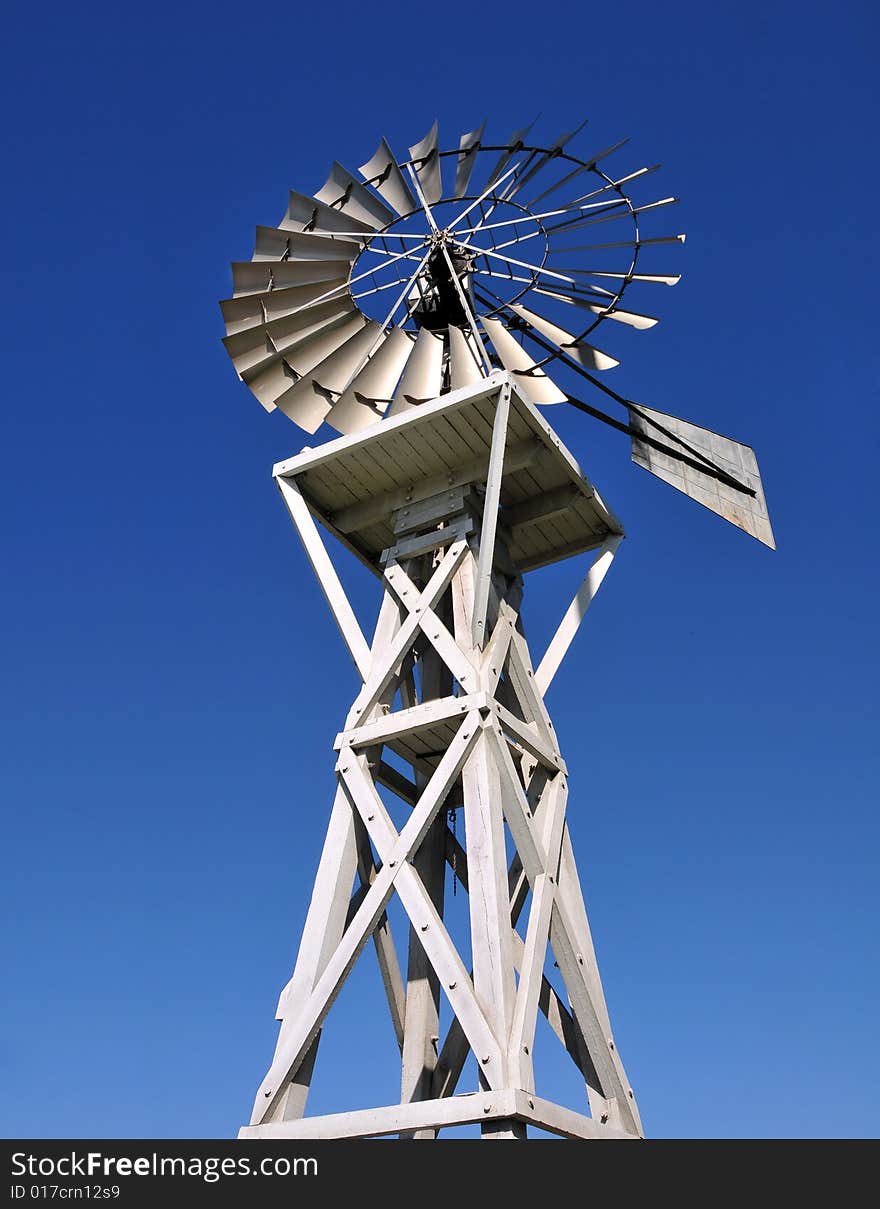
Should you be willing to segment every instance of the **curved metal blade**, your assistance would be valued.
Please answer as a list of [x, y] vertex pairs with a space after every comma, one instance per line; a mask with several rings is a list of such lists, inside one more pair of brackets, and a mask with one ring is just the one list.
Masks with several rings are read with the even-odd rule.
[[378, 422], [388, 408], [392, 393], [416, 344], [402, 328], [394, 328], [354, 377], [338, 401], [326, 416], [324, 421], [340, 432], [347, 434], [360, 430]]
[[629, 142], [629, 138], [626, 138], [604, 149], [584, 163], [576, 167], [563, 178], [551, 185], [543, 192], [530, 200], [526, 205], [529, 210], [550, 194], [568, 183], [583, 173], [592, 169], [602, 160], [618, 150]]
[[514, 132], [509, 138], [506, 149], [501, 155], [486, 182], [487, 187], [492, 185], [503, 173], [511, 157], [522, 148], [525, 138], [535, 124], [536, 118], [525, 127]]
[[220, 305], [228, 335], [267, 324], [308, 306], [338, 286], [337, 294], [343, 294], [347, 278], [342, 276], [329, 282], [317, 282], [287, 289], [271, 290], [262, 294], [252, 294], [220, 301]]
[[426, 329], [422, 329], [419, 333], [387, 414], [390, 417], [412, 409], [420, 404], [437, 398], [441, 393], [444, 344], [443, 338]]
[[339, 211], [316, 199], [290, 190], [287, 212], [277, 226], [287, 230], [302, 231], [307, 228], [309, 232], [321, 233], [328, 232], [339, 232], [341, 238], [345, 237], [356, 240], [372, 235], [377, 229], [375, 223], [367, 224]]
[[278, 260], [285, 259], [291, 261], [345, 259], [351, 262], [356, 258], [361, 247], [350, 240], [337, 237], [298, 232], [271, 227], [257, 226], [253, 260], [257, 261]]
[[343, 296], [316, 305], [283, 318], [224, 337], [223, 343], [239, 375], [246, 379], [325, 328], [358, 313], [349, 298]]
[[655, 317], [617, 308], [609, 310], [603, 305], [542, 288], [535, 288], [535, 293], [541, 294], [567, 304], [590, 311], [605, 318], [614, 320], [639, 330], [646, 330], [656, 325], [660, 321]]
[[499, 319], [482, 318], [481, 322], [505, 369], [512, 374], [519, 390], [532, 404], [545, 405], [567, 402], [567, 397], [547, 376]]
[[363, 326], [326, 358], [303, 373], [301, 379], [276, 399], [276, 406], [307, 432], [315, 432], [332, 408], [337, 398], [346, 388], [351, 377], [381, 331], [380, 325], [372, 321], [366, 321]]
[[603, 270], [571, 269], [569, 272], [582, 276], [609, 278], [617, 280], [638, 281], [657, 284], [664, 284], [668, 286], [675, 286], [681, 279], [681, 275], [666, 275], [612, 272]]
[[674, 448], [678, 447], [694, 461], [693, 454], [702, 455], [706, 462], [754, 491], [754, 495], [749, 495], [699, 470], [689, 462], [683, 462], [658, 450], [637, 436], [632, 437], [632, 458], [636, 463], [774, 550], [775, 543], [755, 454], [751, 448], [726, 437], [673, 416], [639, 405], [637, 410], [630, 409], [630, 425], [641, 433]]
[[615, 367], [620, 363], [602, 351], [583, 341], [578, 341], [575, 335], [522, 306], [514, 304], [508, 308], [573, 359], [588, 369], [605, 370]]
[[[410, 156], [418, 163], [413, 166], [427, 204], [432, 205], [440, 201], [443, 191], [439, 156], [438, 155], [438, 123], [436, 119], [431, 128], [424, 138], [409, 149]], [[420, 165], [417, 161], [423, 161]]]
[[267, 410], [274, 409], [277, 399], [297, 382], [301, 374], [325, 358], [359, 330], [365, 322], [362, 314], [358, 313], [327, 324], [316, 334], [305, 339], [300, 345], [275, 355], [270, 363], [245, 373], [242, 377], [252, 392]]
[[[386, 140], [382, 138], [376, 151], [371, 159], [358, 169], [366, 180], [375, 182], [372, 186], [399, 215], [406, 215], [419, 208], [417, 203], [400, 169], [395, 156]], [[377, 181], [377, 177], [383, 178]]]
[[327, 181], [314, 196], [316, 200], [324, 202], [338, 211], [369, 225], [375, 229], [383, 228], [394, 221], [394, 213], [372, 192], [338, 162], [334, 161]]
[[[231, 266], [233, 278], [233, 294], [235, 298], [319, 282], [330, 283], [341, 277], [347, 278], [350, 267], [349, 260], [273, 262], [263, 261], [234, 262]], [[328, 291], [333, 286], [327, 284]]]
[[478, 150], [486, 123], [485, 119], [478, 128], [461, 136], [459, 143], [459, 152], [456, 158], [456, 174], [453, 195], [456, 199], [463, 197], [467, 192], [467, 188], [476, 163]]
[[580, 132], [587, 123], [586, 118], [578, 127], [561, 135], [546, 151], [539, 155], [531, 167], [521, 176], [517, 178], [504, 192], [504, 199], [508, 200], [517, 194], [526, 183], [537, 175], [567, 144], [573, 138]]
[[473, 342], [474, 338], [471, 332], [456, 326], [449, 325], [449, 390], [453, 391], [474, 384], [482, 379], [483, 375], [480, 358]]

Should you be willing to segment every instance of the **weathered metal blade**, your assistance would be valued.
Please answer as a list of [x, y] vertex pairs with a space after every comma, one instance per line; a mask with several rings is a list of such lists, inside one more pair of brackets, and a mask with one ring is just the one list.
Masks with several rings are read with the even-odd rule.
[[233, 291], [235, 298], [320, 282], [330, 283], [341, 277], [347, 278], [350, 266], [349, 260], [305, 261], [287, 262], [253, 261], [232, 263]]
[[356, 240], [367, 238], [374, 233], [377, 228], [375, 224], [367, 224], [339, 211], [316, 199], [290, 190], [287, 211], [278, 225], [280, 229], [299, 231], [306, 229], [310, 232], [321, 233], [343, 233], [338, 237]]
[[585, 368], [597, 370], [606, 370], [617, 366], [619, 362], [602, 351], [583, 341], [578, 341], [574, 334], [521, 305], [513, 304], [509, 308], [538, 332]]
[[222, 300], [220, 305], [228, 335], [266, 324], [308, 306], [329, 292], [336, 291], [332, 296], [344, 295], [347, 278], [343, 276], [328, 282], [322, 281], [285, 289], [276, 289], [260, 294], [253, 294]]
[[533, 119], [527, 126], [516, 131], [510, 136], [505, 150], [501, 154], [486, 183], [487, 187], [492, 185], [503, 173], [511, 157], [522, 148], [525, 138], [534, 125], [537, 119]]
[[481, 361], [474, 344], [474, 337], [470, 331], [450, 324], [449, 330], [449, 389], [453, 391], [474, 384], [484, 378]]
[[346, 294], [284, 317], [225, 337], [223, 343], [239, 375], [246, 379], [329, 326], [357, 314], [355, 306]]
[[283, 259], [293, 261], [346, 259], [350, 262], [357, 258], [361, 245], [343, 238], [284, 230], [280, 228], [257, 226], [253, 261], [279, 261]]
[[542, 200], [553, 192], [567, 184], [581, 174], [592, 169], [596, 164], [628, 143], [630, 139], [626, 138], [600, 151], [582, 164], [576, 167], [564, 177], [550, 186], [540, 194], [530, 200], [527, 204], [527, 209], [532, 209]]
[[583, 276], [609, 278], [617, 280], [636, 281], [673, 286], [680, 281], [682, 275], [664, 275], [614, 272], [594, 269], [569, 269], [567, 272]]
[[358, 169], [366, 180], [375, 182], [372, 186], [399, 215], [408, 214], [418, 209], [418, 204], [398, 165], [396, 158], [387, 141], [383, 138], [372, 158]]
[[499, 319], [482, 318], [481, 322], [505, 369], [512, 374], [521, 393], [533, 404], [546, 405], [567, 402], [567, 397], [547, 376]]
[[[413, 166], [421, 188], [428, 205], [432, 205], [440, 201], [443, 191], [440, 164], [438, 153], [438, 123], [436, 120], [424, 138], [409, 149], [410, 155], [417, 163]], [[423, 161], [420, 165], [417, 161]]]
[[587, 123], [586, 119], [580, 125], [573, 130], [564, 133], [553, 143], [551, 147], [538, 156], [534, 163], [522, 176], [518, 177], [504, 192], [504, 199], [508, 200], [516, 195], [528, 181], [532, 179], [543, 169], [545, 165], [557, 156], [571, 139], [575, 137]]
[[605, 318], [614, 320], [639, 330], [646, 330], [656, 325], [660, 321], [655, 317], [617, 308], [609, 309], [601, 304], [574, 297], [543, 288], [535, 288], [534, 292], [554, 299], [560, 302], [590, 311]]
[[278, 398], [295, 384], [303, 373], [323, 359], [363, 327], [366, 319], [359, 313], [327, 325], [318, 333], [292, 349], [278, 354], [270, 363], [244, 375], [243, 379], [254, 394], [267, 410], [272, 410]]
[[[640, 406], [629, 410], [631, 426], [646, 436], [680, 451], [691, 460], [686, 463], [656, 449], [637, 436], [632, 437], [632, 458], [636, 463], [771, 548], [776, 547], [755, 454], [751, 448], [729, 438], [670, 415]], [[705, 458], [716, 468], [755, 492], [753, 497], [696, 468], [690, 463]]]
[[402, 328], [393, 328], [384, 341], [372, 354], [364, 366], [357, 372], [340, 398], [325, 417], [325, 422], [338, 431], [347, 434], [360, 430], [378, 422], [389, 406], [394, 389], [415, 346], [413, 339]]
[[342, 165], [335, 161], [327, 181], [315, 195], [316, 200], [324, 202], [345, 215], [350, 216], [378, 230], [393, 222], [395, 215], [376, 194], [372, 192], [356, 178]]
[[387, 414], [390, 417], [412, 409], [422, 403], [437, 398], [441, 393], [444, 343], [443, 338], [426, 329], [422, 329], [419, 333]]
[[456, 175], [453, 196], [459, 198], [465, 196], [470, 179], [478, 157], [478, 150], [486, 123], [485, 119], [478, 128], [461, 136], [459, 143], [459, 152], [456, 158]]
[[374, 321], [365, 321], [363, 326], [327, 357], [303, 373], [301, 379], [276, 399], [276, 406], [301, 427], [310, 432], [315, 432], [332, 408], [337, 398], [347, 387], [358, 366], [383, 329]]

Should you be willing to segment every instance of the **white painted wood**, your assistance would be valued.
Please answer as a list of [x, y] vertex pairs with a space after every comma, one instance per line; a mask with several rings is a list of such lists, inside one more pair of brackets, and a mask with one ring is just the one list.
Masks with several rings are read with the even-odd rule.
[[492, 441], [486, 483], [486, 491], [473, 605], [472, 634], [474, 646], [482, 648], [486, 636], [487, 616], [490, 583], [495, 559], [495, 544], [510, 406], [511, 387], [509, 381], [499, 389], [492, 433]]
[[532, 903], [528, 921], [508, 1050], [508, 1059], [511, 1071], [519, 1074], [517, 1085], [528, 1090], [534, 1090], [532, 1055], [544, 966], [549, 938], [549, 929], [557, 879], [567, 793], [564, 777], [560, 774], [548, 786], [549, 801], [543, 828], [543, 869], [532, 885]]
[[[503, 1055], [500, 1043], [494, 1034], [478, 1001], [468, 972], [432, 902], [429, 894], [414, 867], [405, 860], [396, 870], [396, 889], [410, 920], [417, 927], [423, 947], [475, 1053], [479, 1054], [489, 1086], [500, 1086], [503, 1081]], [[385, 868], [396, 856], [400, 844], [393, 844], [396, 832], [384, 806], [356, 758], [344, 774], [354, 803], [363, 818]], [[468, 752], [479, 735], [479, 715], [473, 717], [463, 736], [468, 745], [460, 750]], [[447, 753], [437, 770], [443, 766]], [[411, 826], [411, 818], [404, 830]]]
[[[331, 519], [336, 529], [343, 533], [349, 533], [389, 517], [393, 512], [409, 503], [415, 503], [433, 496], [446, 489], [484, 481], [488, 460], [487, 455], [478, 455], [464, 462], [453, 471], [428, 477], [407, 486], [340, 509]], [[505, 465], [508, 471], [520, 470], [533, 464], [548, 452], [534, 437], [511, 445], [505, 453]]]
[[403, 1130], [414, 1130], [435, 1125], [440, 1127], [469, 1124], [504, 1115], [516, 1110], [515, 1092], [490, 1092], [366, 1109], [314, 1118], [254, 1127], [246, 1127], [239, 1132], [239, 1138], [246, 1140], [349, 1138], [366, 1138], [398, 1133]]
[[549, 644], [535, 675], [535, 680], [538, 690], [542, 695], [546, 693], [580, 626], [590, 604], [598, 591], [622, 540], [622, 536], [612, 536], [603, 543], [598, 556], [590, 567]]
[[517, 1114], [539, 1127], [567, 1138], [589, 1140], [639, 1140], [638, 1134], [605, 1126], [594, 1120], [521, 1090], [514, 1090], [514, 1097]]
[[425, 608], [432, 608], [448, 585], [459, 563], [468, 551], [466, 540], [460, 540], [451, 545], [418, 598], [412, 602], [411, 612], [404, 621], [378, 666], [370, 670], [363, 688], [356, 699], [349, 714], [349, 719], [364, 717], [379, 697], [410, 648], [421, 625], [421, 615]]
[[[447, 1124], [479, 1120], [484, 1138], [524, 1138], [529, 1123], [574, 1139], [639, 1135], [638, 1112], [613, 1040], [565, 817], [565, 766], [543, 696], [618, 546], [622, 530], [552, 432], [502, 373], [489, 382], [387, 421], [276, 467], [283, 496], [363, 682], [337, 741], [339, 789], [294, 975], [279, 1001], [279, 1043], [244, 1137], [363, 1137], [394, 1133], [406, 1138], [432, 1138]], [[352, 966], [372, 936], [401, 1055], [401, 1106], [303, 1119], [321, 1028]], [[562, 621], [536, 673], [517, 619], [523, 580], [506, 553], [511, 536], [499, 512], [502, 475], [507, 500], [523, 490], [507, 475], [534, 470], [541, 493], [508, 510], [518, 528], [536, 533], [549, 515], [559, 517], [553, 549], [578, 530], [566, 525], [566, 507], [596, 517], [604, 547]], [[316, 527], [327, 514], [327, 527], [379, 525], [386, 547], [380, 619], [369, 650]], [[540, 1009], [584, 1077], [594, 1119], [535, 1098], [532, 1047]], [[455, 853], [461, 887], [468, 893], [472, 973], [443, 924], [446, 852]], [[448, 473], [418, 482], [420, 439], [414, 435], [426, 414], [457, 462]], [[350, 481], [370, 480], [369, 496], [342, 508], [314, 502], [335, 473], [333, 457], [348, 458]], [[387, 904], [396, 892], [411, 927], [405, 987], [388, 923]], [[469, 1050], [476, 1055], [482, 1094], [453, 1096]], [[376, 789], [388, 784], [411, 808], [399, 833]], [[571, 1012], [542, 973], [549, 942], [571, 1002]], [[444, 815], [448, 802], [462, 805], [467, 850], [451, 837]], [[439, 993], [453, 1008], [453, 1020], [443, 1047], [439, 1046]], [[384, 745], [408, 757], [412, 780], [383, 759]], [[514, 928], [532, 890], [524, 942]], [[475, 530], [452, 537], [453, 526], [476, 517]], [[461, 425], [471, 416], [476, 444], [463, 441]], [[467, 484], [485, 482], [483, 508]], [[507, 860], [505, 818], [517, 851]], [[410, 553], [404, 566], [390, 551], [393, 540], [402, 558], [405, 542]], [[316, 476], [307, 489], [297, 476]], [[337, 500], [353, 499], [340, 487]]]
[[307, 556], [345, 643], [362, 678], [367, 678], [370, 665], [370, 653], [362, 631], [307, 506], [295, 482], [279, 479], [278, 486], [301, 540]]

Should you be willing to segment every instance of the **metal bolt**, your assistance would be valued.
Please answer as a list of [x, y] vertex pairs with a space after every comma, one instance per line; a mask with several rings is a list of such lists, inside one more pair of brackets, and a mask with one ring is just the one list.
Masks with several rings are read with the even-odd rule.
[[486, 1054], [481, 1060], [482, 1064], [486, 1064], [490, 1061], [490, 1056]]
[[393, 860], [389, 861], [389, 867], [393, 868], [394, 867], [395, 867], [397, 863], [396, 860]]
[[421, 931], [423, 932], [427, 931], [429, 926], [428, 923], [423, 923], [421, 926]]
[[534, 1109], [534, 1102], [530, 1097], [527, 1102], [530, 1108]]
[[488, 1103], [484, 1105], [483, 1109], [484, 1113], [488, 1114], [492, 1109], [492, 1107], [491, 1103]]
[[523, 1046], [523, 1050], [527, 1055], [529, 1052], [529, 1047], [526, 1045]]
[[600, 1118], [601, 1123], [603, 1124], [607, 1123], [609, 1118], [607, 1113], [603, 1113]]
[[450, 989], [454, 989], [457, 985], [456, 981], [453, 981], [448, 984], [448, 988]]
[[371, 821], [374, 819], [375, 815], [370, 813], [367, 817], [367, 821]]

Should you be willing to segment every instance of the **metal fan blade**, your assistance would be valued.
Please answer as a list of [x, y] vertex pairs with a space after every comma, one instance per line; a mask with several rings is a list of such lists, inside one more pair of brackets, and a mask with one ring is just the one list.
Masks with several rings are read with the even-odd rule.
[[260, 294], [252, 294], [220, 301], [220, 305], [228, 335], [266, 324], [308, 306], [327, 293], [339, 287], [336, 294], [343, 295], [347, 278], [343, 276], [328, 282], [323, 281], [285, 289], [276, 289]]
[[356, 178], [342, 165], [334, 161], [328, 180], [315, 195], [316, 200], [324, 202], [340, 212], [367, 224], [377, 230], [386, 226], [394, 221], [394, 213], [372, 192]]
[[292, 190], [289, 194], [288, 210], [278, 225], [281, 229], [300, 231], [307, 229], [316, 233], [331, 232], [340, 232], [340, 236], [356, 240], [361, 238], [360, 231], [366, 238], [375, 233], [377, 225], [364, 223], [329, 206], [325, 203]]
[[487, 180], [487, 187], [492, 185], [502, 174], [512, 156], [521, 149], [525, 138], [535, 124], [536, 118], [531, 123], [512, 134], [508, 141], [506, 149], [501, 155]]
[[449, 329], [449, 389], [453, 391], [474, 384], [483, 378], [480, 358], [473, 344], [474, 338], [471, 332], [450, 324]]
[[635, 435], [632, 439], [632, 457], [634, 462], [773, 549], [775, 544], [755, 454], [751, 448], [726, 437], [673, 416], [640, 406], [637, 411], [630, 408], [630, 425], [646, 436], [674, 448], [678, 448], [693, 461], [703, 457], [717, 468], [755, 492], [753, 497], [694, 467], [656, 449]]
[[342, 320], [324, 326], [320, 332], [304, 340], [301, 344], [274, 356], [269, 364], [257, 368], [242, 375], [243, 379], [262, 405], [269, 411], [274, 409], [277, 399], [297, 381], [302, 373], [321, 361], [363, 327], [365, 320], [359, 312]]
[[518, 193], [523, 186], [540, 172], [546, 164], [554, 158], [563, 150], [567, 143], [579, 133], [587, 123], [586, 118], [578, 127], [563, 134], [553, 143], [551, 147], [540, 155], [531, 168], [526, 171], [522, 176], [517, 178], [505, 191], [504, 196], [505, 200], [509, 200]]
[[418, 205], [400, 169], [395, 156], [386, 140], [383, 138], [372, 158], [358, 169], [366, 180], [374, 182], [373, 187], [399, 215], [406, 215], [418, 209]]
[[630, 139], [626, 138], [604, 149], [584, 163], [576, 167], [563, 178], [547, 188], [544, 192], [533, 198], [527, 204], [527, 208], [532, 209], [539, 202], [553, 192], [567, 184], [581, 174], [592, 169], [598, 163], [628, 143]]
[[655, 317], [615, 308], [609, 310], [603, 305], [567, 295], [546, 289], [536, 287], [534, 292], [552, 298], [558, 301], [584, 309], [602, 317], [614, 320], [639, 330], [646, 330], [656, 325], [660, 321]]
[[327, 357], [304, 373], [300, 380], [276, 399], [276, 406], [301, 427], [310, 432], [315, 432], [332, 408], [338, 396], [346, 389], [351, 378], [381, 332], [380, 324], [368, 320], [360, 329]]
[[278, 261], [283, 259], [291, 261], [345, 259], [351, 263], [359, 253], [359, 245], [342, 238], [283, 230], [279, 228], [257, 226], [256, 231], [255, 249], [253, 259], [257, 261]]
[[325, 417], [325, 422], [340, 432], [346, 434], [361, 430], [379, 421], [389, 406], [392, 394], [415, 344], [411, 337], [401, 328], [394, 328], [353, 378], [338, 401]]
[[459, 152], [456, 158], [457, 166], [453, 196], [457, 199], [466, 195], [470, 179], [477, 160], [477, 153], [486, 124], [485, 120], [480, 126], [474, 130], [461, 136], [459, 144]]
[[347, 279], [350, 266], [349, 260], [273, 262], [265, 261], [234, 262], [231, 267], [233, 278], [233, 294], [235, 298], [320, 282], [326, 283], [327, 290], [333, 287], [328, 284], [342, 277]]
[[579, 341], [575, 335], [522, 306], [514, 304], [508, 308], [586, 369], [605, 370], [618, 366], [619, 362], [602, 351], [583, 341]]
[[567, 397], [537, 365], [531, 357], [499, 319], [482, 318], [481, 322], [489, 337], [505, 369], [512, 374], [520, 391], [532, 404], [545, 405], [567, 402]]
[[616, 280], [637, 281], [674, 286], [681, 280], [681, 275], [661, 275], [653, 274], [621, 273], [602, 270], [573, 269], [568, 271], [579, 275], [611, 278]]
[[387, 414], [390, 417], [409, 410], [424, 402], [437, 398], [441, 393], [444, 343], [443, 338], [426, 329], [422, 329], [418, 335]]
[[426, 201], [430, 206], [440, 201], [443, 192], [438, 145], [438, 123], [435, 119], [434, 124], [424, 138], [409, 149], [410, 156], [416, 161], [414, 168]]
[[358, 313], [350, 298], [344, 295], [266, 324], [244, 330], [224, 338], [223, 342], [239, 375], [246, 379], [325, 328], [340, 322]]

